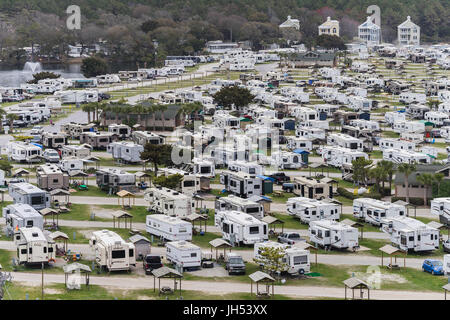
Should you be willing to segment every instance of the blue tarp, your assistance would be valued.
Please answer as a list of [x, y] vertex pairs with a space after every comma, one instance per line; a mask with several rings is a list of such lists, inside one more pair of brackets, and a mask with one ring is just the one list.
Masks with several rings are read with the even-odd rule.
[[43, 149], [43, 145], [35, 143], [32, 143], [32, 145], [34, 145], [42, 149]]
[[309, 154], [311, 153], [307, 151], [302, 149], [297, 149], [293, 150], [294, 153], [301, 154]]
[[275, 179], [273, 178], [261, 175], [258, 175], [257, 177], [262, 179], [265, 180], [270, 180], [274, 182], [275, 182]]

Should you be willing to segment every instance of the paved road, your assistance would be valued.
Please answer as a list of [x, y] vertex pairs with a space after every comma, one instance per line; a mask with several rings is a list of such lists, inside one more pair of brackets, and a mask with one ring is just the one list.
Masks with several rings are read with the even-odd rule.
[[[205, 281], [181, 281], [182, 290], [197, 291], [213, 294], [246, 293], [250, 291], [249, 283], [233, 282]], [[344, 298], [344, 288], [311, 286], [288, 286], [276, 285], [274, 289], [275, 294], [285, 295], [293, 297], [304, 298], [321, 297]], [[90, 276], [90, 284], [105, 287], [118, 288], [124, 290], [129, 290], [150, 289], [154, 287], [153, 277], [104, 277]], [[444, 294], [439, 292], [396, 291], [379, 290], [371, 290], [370, 295], [370, 299], [385, 300], [444, 300]], [[22, 282], [28, 285], [39, 285], [41, 282], [41, 275], [34, 273], [12, 273], [13, 281]], [[65, 279], [63, 274], [45, 274], [44, 281], [45, 285], [59, 283], [64, 283]], [[161, 285], [166, 286], [173, 286], [173, 280], [161, 279]]]

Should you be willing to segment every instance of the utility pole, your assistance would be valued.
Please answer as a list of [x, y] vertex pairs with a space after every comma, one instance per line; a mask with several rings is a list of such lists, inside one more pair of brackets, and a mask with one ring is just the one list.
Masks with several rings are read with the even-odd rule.
[[44, 300], [44, 262], [42, 262], [41, 265], [42, 274], [41, 283], [41, 300]]

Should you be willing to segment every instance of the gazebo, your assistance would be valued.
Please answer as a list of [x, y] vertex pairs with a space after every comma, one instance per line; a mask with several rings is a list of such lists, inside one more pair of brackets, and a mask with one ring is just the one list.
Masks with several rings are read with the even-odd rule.
[[100, 166], [99, 163], [100, 163], [100, 159], [97, 157], [93, 156], [89, 156], [89, 157], [82, 160], [83, 162], [84, 171], [88, 169], [88, 164], [94, 163], [95, 165], [94, 169], [98, 170]]
[[[58, 227], [59, 225], [59, 216], [60, 212], [61, 211], [50, 208], [45, 208], [39, 211], [39, 212], [44, 218], [44, 224], [47, 225], [47, 216], [51, 216], [52, 218], [52, 225]], [[55, 215], [56, 217], [56, 224], [55, 221]]]
[[216, 251], [216, 261], [218, 261], [218, 251], [219, 249], [223, 249], [224, 250], [223, 255], [225, 258], [226, 250], [227, 248], [231, 253], [231, 248], [233, 247], [229, 242], [221, 238], [217, 238], [212, 240], [209, 243], [211, 247], [211, 252], [213, 251], [213, 247]]
[[65, 284], [67, 288], [67, 282], [70, 274], [77, 273], [84, 273], [85, 275], [85, 283], [88, 288], [89, 286], [89, 276], [91, 272], [91, 268], [89, 266], [76, 262], [74, 262], [74, 263], [66, 265], [63, 268], [65, 275]]
[[[312, 175], [311, 170], [312, 168], [315, 169], [322, 167], [322, 176], [323, 174], [323, 167], [324, 163], [319, 163], [316, 162], [312, 163], [308, 165], [309, 169], [309, 176], [311, 177]], [[315, 176], [317, 176], [317, 172], [318, 171], [314, 170], [315, 174]]]
[[57, 189], [50, 191], [50, 194], [52, 198], [51, 200], [53, 204], [54, 203], [57, 201], [60, 205], [61, 203], [62, 202], [58, 200], [60, 199], [56, 199], [56, 197], [63, 197], [64, 199], [64, 203], [66, 204], [70, 203], [70, 197], [71, 193], [69, 191], [61, 189]]
[[[405, 252], [391, 245], [387, 244], [379, 249], [382, 253], [381, 258], [381, 265], [383, 268], [384, 264], [384, 254], [386, 254], [391, 257], [390, 258], [390, 263], [387, 267], [390, 269], [398, 269], [399, 267], [397, 264], [397, 256], [403, 254], [404, 262], [404, 266], [406, 269], [406, 256]], [[392, 259], [393, 255], [395, 259], [394, 262], [395, 264], [392, 263]]]
[[205, 233], [207, 231], [207, 227], [208, 217], [206, 217], [202, 215], [195, 213], [193, 213], [183, 218], [185, 220], [193, 224], [192, 225], [194, 228], [195, 226], [195, 222], [199, 221], [200, 231], [201, 232], [202, 230], [202, 222], [204, 222], [205, 229]]
[[276, 226], [277, 225], [281, 225], [281, 231], [283, 234], [284, 230], [284, 224], [285, 222], [273, 216], [266, 216], [261, 220], [267, 224], [270, 230], [271, 227], [273, 231], [275, 234]]
[[447, 300], [447, 292], [450, 292], [450, 283], [446, 285], [445, 284], [442, 288], [444, 289], [444, 300]]
[[[135, 194], [132, 193], [126, 190], [122, 190], [118, 192], [115, 194], [119, 197], [118, 200], [118, 205], [120, 205], [120, 200], [122, 200], [122, 206], [124, 209], [133, 207], [132, 206], [132, 202], [134, 206], [135, 204], [135, 198], [136, 198]], [[125, 199], [128, 198], [128, 206], [125, 205]]]
[[147, 178], [150, 178], [150, 175], [148, 173], [140, 171], [139, 171], [135, 173], [136, 178], [140, 181], [138, 182], [145, 182]]
[[[56, 242], [63, 242], [63, 248], [61, 251], [61, 255], [64, 255], [68, 250], [68, 243], [69, 237], [64, 233], [60, 231], [57, 231], [50, 234], [49, 233], [49, 237], [53, 239]], [[58, 250], [59, 248], [57, 246], [57, 256], [58, 254]]]
[[[274, 287], [275, 279], [268, 274], [264, 272], [260, 271], [257, 271], [249, 275], [249, 277], [251, 280], [251, 295], [253, 295], [253, 283], [256, 283], [256, 296], [259, 297], [273, 297], [274, 295]], [[266, 289], [265, 291], [259, 291], [259, 284], [264, 284]], [[270, 290], [270, 285], [272, 288], [271, 293]]]
[[344, 219], [344, 220], [340, 222], [343, 223], [352, 227], [357, 228], [360, 230], [360, 238], [363, 239], [363, 234], [364, 224], [362, 224], [358, 222], [348, 219]]
[[159, 282], [159, 294], [169, 292], [171, 288], [167, 287], [163, 287], [163, 290], [161, 290], [161, 279], [163, 278], [169, 279], [173, 279], [174, 281], [174, 288], [173, 292], [177, 291], [177, 279], [179, 279], [179, 292], [181, 296], [181, 281], [183, 277], [181, 273], [174, 269], [167, 267], [164, 266], [157, 269], [154, 269], [152, 272], [154, 279], [154, 293], [156, 290], [156, 278], [158, 278]]
[[367, 290], [367, 299], [370, 300], [370, 288], [368, 284], [361, 280], [355, 277], [353, 277], [343, 281], [343, 282], [345, 286], [345, 300], [347, 300], [347, 288], [351, 289], [352, 291], [352, 299], [355, 300], [355, 289], [359, 289], [360, 291], [360, 299], [363, 299], [364, 295], [364, 290]]
[[130, 231], [132, 228], [132, 221], [133, 215], [127, 212], [118, 210], [112, 213], [111, 214], [113, 218], [113, 228], [115, 228], [115, 223], [117, 218], [118, 224], [118, 228], [120, 228], [120, 222], [122, 218], [125, 222], [125, 228], [127, 228], [127, 219], [129, 219], [129, 225]]
[[28, 182], [29, 180], [30, 171], [27, 170], [23, 168], [18, 168], [20, 169], [15, 170], [12, 175], [14, 178], [21, 177], [25, 176], [26, 181]]

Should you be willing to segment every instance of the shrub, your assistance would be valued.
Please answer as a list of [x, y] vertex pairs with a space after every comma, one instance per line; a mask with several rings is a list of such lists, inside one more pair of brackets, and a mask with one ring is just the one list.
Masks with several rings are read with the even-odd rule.
[[[410, 197], [409, 199], [409, 203], [416, 206], [423, 206], [424, 204], [423, 198], [414, 198]], [[392, 197], [391, 201], [394, 202], [395, 202], [399, 200], [406, 201], [406, 198], [404, 197]]]
[[344, 188], [340, 187], [337, 188], [337, 193], [342, 196], [349, 199], [353, 200], [357, 198], [359, 197], [357, 196], [356, 196], [351, 192], [350, 192]]

